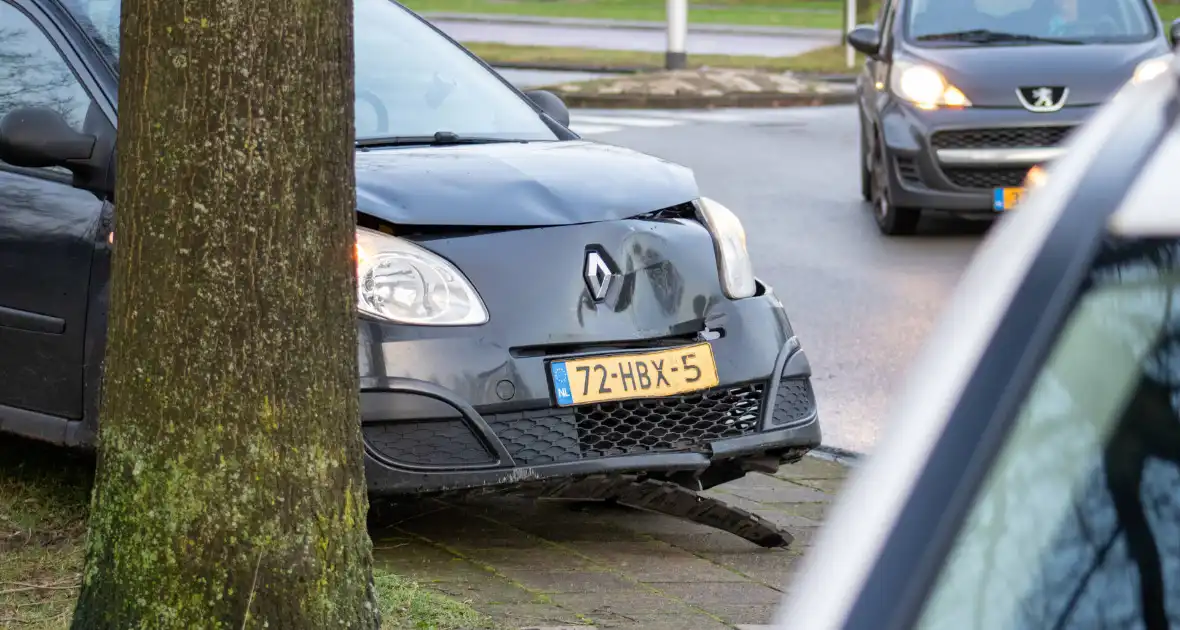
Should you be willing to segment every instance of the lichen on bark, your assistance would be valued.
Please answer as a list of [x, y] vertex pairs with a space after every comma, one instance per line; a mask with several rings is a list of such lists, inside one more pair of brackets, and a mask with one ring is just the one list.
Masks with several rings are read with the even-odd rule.
[[352, 9], [351, 0], [122, 0], [116, 233], [99, 439], [99, 462], [82, 587], [73, 622], [74, 629], [139, 628], [376, 628], [379, 622], [373, 584], [359, 420], [355, 310]]

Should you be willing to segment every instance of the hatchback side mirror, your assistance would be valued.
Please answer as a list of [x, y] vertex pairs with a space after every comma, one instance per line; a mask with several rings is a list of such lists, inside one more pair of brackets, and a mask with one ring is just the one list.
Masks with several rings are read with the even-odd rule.
[[546, 90], [533, 90], [525, 93], [529, 98], [547, 114], [562, 125], [568, 127], [570, 123], [570, 117], [568, 109], [560, 97]]
[[0, 160], [17, 167], [40, 168], [59, 166], [75, 171], [86, 167], [88, 161], [92, 158], [98, 137], [75, 131], [59, 113], [47, 108], [18, 108], [5, 115], [0, 121]]
[[855, 28], [847, 35], [848, 44], [858, 51], [870, 57], [876, 57], [880, 54], [881, 40], [880, 34], [874, 26], [863, 25]]
[[1169, 39], [1174, 49], [1180, 41], [1180, 18], [1173, 20], [1169, 29]]

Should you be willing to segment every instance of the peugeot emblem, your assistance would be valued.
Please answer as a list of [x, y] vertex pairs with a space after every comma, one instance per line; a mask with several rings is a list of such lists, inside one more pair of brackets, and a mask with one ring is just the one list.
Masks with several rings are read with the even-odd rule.
[[1060, 87], [1040, 86], [1038, 87], [1020, 87], [1016, 91], [1021, 104], [1029, 111], [1040, 113], [1046, 113], [1055, 112], [1063, 108], [1066, 102], [1069, 91], [1067, 87]]
[[601, 302], [605, 300], [618, 274], [605, 251], [593, 246], [587, 248], [584, 269], [584, 278], [591, 296], [595, 302]]

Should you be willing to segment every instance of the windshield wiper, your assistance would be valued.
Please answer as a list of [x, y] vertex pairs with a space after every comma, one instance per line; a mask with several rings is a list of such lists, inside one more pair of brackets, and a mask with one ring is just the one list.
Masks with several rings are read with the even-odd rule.
[[917, 36], [917, 41], [962, 41], [976, 43], [1018, 42], [1039, 43], [1049, 43], [1067, 45], [1077, 45], [1085, 43], [1075, 39], [1049, 37], [994, 31], [987, 29], [966, 30]]
[[484, 144], [514, 142], [527, 142], [523, 140], [512, 140], [482, 137], [464, 137], [448, 131], [441, 131], [429, 136], [394, 136], [357, 139], [356, 148], [392, 147], [401, 146], [440, 146]]

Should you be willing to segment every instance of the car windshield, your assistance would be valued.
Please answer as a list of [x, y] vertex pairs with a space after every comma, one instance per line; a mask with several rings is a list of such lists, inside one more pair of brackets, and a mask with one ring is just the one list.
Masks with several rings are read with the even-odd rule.
[[[356, 132], [357, 140], [391, 137], [433, 137], [437, 132], [451, 133], [463, 138], [540, 141], [559, 139], [532, 107], [474, 59], [395, 2], [387, 0], [355, 0]], [[65, 5], [117, 69], [119, 34], [120, 0], [64, 0]]]
[[908, 7], [907, 37], [922, 44], [941, 45], [1008, 45], [1033, 43], [1062, 44], [1129, 42], [1148, 40], [1155, 35], [1155, 22], [1144, 0], [914, 0]]
[[1015, 630], [1114, 628], [1166, 628], [1180, 625], [1180, 433], [1180, 239], [1127, 240], [1111, 237], [1104, 245], [1082, 293], [1019, 410], [1005, 444], [976, 497], [916, 628], [920, 630], [1002, 629]]

